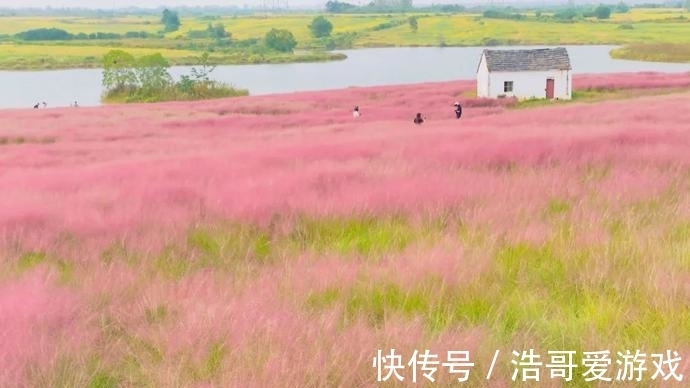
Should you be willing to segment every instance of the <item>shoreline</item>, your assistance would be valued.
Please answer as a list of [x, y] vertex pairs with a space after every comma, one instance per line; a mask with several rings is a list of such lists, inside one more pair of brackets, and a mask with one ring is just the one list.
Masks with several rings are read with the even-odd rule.
[[[335, 96], [343, 94], [350, 94], [354, 91], [359, 91], [362, 95], [373, 94], [381, 94], [401, 92], [413, 92], [420, 90], [433, 89], [434, 87], [445, 88], [455, 86], [458, 90], [457, 98], [464, 100], [480, 100], [475, 95], [476, 79], [457, 79], [459, 80], [368, 86], [354, 86], [342, 88], [319, 90], [307, 90], [278, 93], [262, 94], [212, 99], [187, 101], [166, 101], [146, 103], [102, 103], [98, 105], [81, 105], [77, 108], [68, 106], [51, 106], [36, 110], [60, 113], [77, 109], [119, 109], [126, 110], [144, 106], [165, 109], [172, 105], [194, 109], [199, 109], [208, 104], [216, 105], [251, 100], [259, 102], [266, 100], [284, 100], [288, 97], [300, 98], [320, 95]], [[595, 89], [603, 92], [645, 90], [676, 93], [679, 88], [690, 88], [689, 72], [672, 73], [668, 72], [641, 72], [591, 73], [573, 74], [573, 92], [591, 89], [583, 89], [577, 84], [593, 84], [598, 85]], [[34, 111], [32, 107], [22, 108], [0, 108], [1, 113]], [[562, 101], [558, 103], [574, 103], [579, 102], [574, 99], [569, 101]], [[620, 97], [607, 98], [603, 99], [619, 99]], [[612, 78], [616, 80], [613, 84]]]

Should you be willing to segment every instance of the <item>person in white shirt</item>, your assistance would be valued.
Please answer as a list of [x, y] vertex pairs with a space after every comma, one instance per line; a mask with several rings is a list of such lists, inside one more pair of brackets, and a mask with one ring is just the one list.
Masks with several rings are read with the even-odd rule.
[[359, 106], [355, 106], [353, 110], [352, 114], [354, 118], [359, 118], [361, 114], [359, 108]]

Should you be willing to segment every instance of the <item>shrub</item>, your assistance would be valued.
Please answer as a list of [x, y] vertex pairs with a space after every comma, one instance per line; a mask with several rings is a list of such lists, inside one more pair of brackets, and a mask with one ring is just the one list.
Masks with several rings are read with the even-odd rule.
[[594, 12], [597, 19], [607, 19], [609, 18], [611, 13], [611, 9], [609, 7], [602, 5], [601, 5], [596, 8]]
[[14, 35], [19, 39], [29, 41], [54, 40], [69, 40], [73, 38], [72, 34], [71, 34], [64, 30], [56, 28], [40, 28], [38, 29], [34, 29], [21, 32]]
[[266, 34], [265, 38], [265, 42], [266, 46], [274, 50], [282, 52], [292, 52], [297, 43], [295, 39], [293, 34], [289, 31], [284, 29], [277, 29], [273, 28]]
[[316, 16], [309, 25], [309, 28], [313, 36], [316, 38], [326, 37], [330, 35], [333, 29], [332, 23], [323, 16]]

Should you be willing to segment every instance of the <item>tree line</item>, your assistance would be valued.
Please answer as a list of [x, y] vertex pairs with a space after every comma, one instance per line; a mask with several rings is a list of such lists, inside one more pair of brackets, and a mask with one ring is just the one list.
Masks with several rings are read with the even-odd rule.
[[379, 13], [384, 12], [389, 13], [417, 11], [418, 12], [434, 12], [453, 13], [464, 12], [466, 7], [459, 4], [434, 4], [417, 7], [414, 6], [412, 0], [375, 0], [363, 5], [357, 5], [344, 1], [330, 0], [325, 3], [325, 12], [332, 13]]
[[148, 38], [161, 37], [163, 35], [151, 33], [144, 31], [130, 31], [123, 34], [104, 32], [82, 33], [73, 34], [61, 29], [55, 28], [39, 28], [20, 32], [13, 36], [17, 39], [27, 41], [51, 41], [74, 40], [93, 40], [112, 39], [135, 38]]
[[[630, 9], [625, 3], [621, 2], [614, 6], [600, 5], [595, 7], [591, 6], [573, 7], [569, 7], [561, 9], [556, 9], [553, 15], [547, 16], [543, 15], [539, 10], [535, 12], [537, 18], [544, 20], [568, 21], [580, 18], [587, 18], [608, 19], [613, 12], [618, 13], [627, 13]], [[527, 16], [519, 12], [514, 7], [506, 7], [504, 8], [492, 8], [485, 10], [482, 14], [483, 18], [501, 19], [520, 20], [527, 19]]]
[[130, 31], [123, 34], [105, 32], [83, 33], [73, 34], [58, 28], [39, 28], [20, 32], [14, 35], [15, 38], [26, 41], [47, 41], [70, 40], [107, 39], [140, 38], [149, 38], [153, 37], [162, 38], [164, 33], [171, 32], [178, 30], [181, 25], [178, 13], [165, 8], [162, 13], [161, 22], [165, 28], [159, 33], [151, 33], [144, 31]]

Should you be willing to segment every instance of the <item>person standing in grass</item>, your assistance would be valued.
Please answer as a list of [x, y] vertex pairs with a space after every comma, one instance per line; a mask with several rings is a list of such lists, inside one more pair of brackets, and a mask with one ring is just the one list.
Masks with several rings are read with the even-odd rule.
[[352, 114], [355, 119], [360, 117], [361, 113], [360, 112], [359, 106], [355, 106], [353, 110]]
[[461, 105], [457, 100], [454, 105], [455, 109], [456, 119], [460, 119], [462, 115], [462, 107]]

